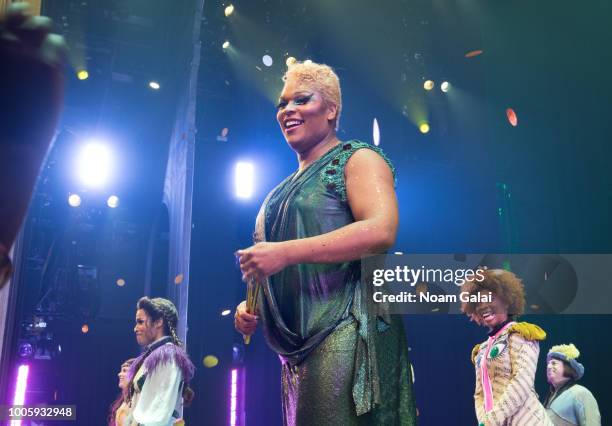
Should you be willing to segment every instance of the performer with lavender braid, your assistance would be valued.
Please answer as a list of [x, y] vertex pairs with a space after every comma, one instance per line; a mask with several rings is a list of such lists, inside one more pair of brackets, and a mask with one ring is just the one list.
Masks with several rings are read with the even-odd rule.
[[167, 299], [142, 297], [137, 303], [136, 322], [134, 330], [138, 344], [143, 347], [144, 351], [131, 366], [128, 375], [129, 384], [128, 401], [131, 411], [122, 426], [166, 426], [179, 424], [183, 425], [182, 415], [183, 405], [188, 405], [193, 398], [193, 392], [188, 385], [194, 374], [195, 367], [184, 350], [176, 332], [178, 313], [173, 303]]

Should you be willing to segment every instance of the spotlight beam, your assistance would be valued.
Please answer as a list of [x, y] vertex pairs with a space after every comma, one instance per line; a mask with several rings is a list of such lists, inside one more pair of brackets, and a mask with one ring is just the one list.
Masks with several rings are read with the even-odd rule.
[[112, 172], [112, 165], [113, 159], [110, 149], [104, 144], [97, 142], [91, 142], [83, 146], [77, 159], [77, 164], [78, 176], [82, 184], [89, 188], [99, 188], [104, 186], [109, 179]]

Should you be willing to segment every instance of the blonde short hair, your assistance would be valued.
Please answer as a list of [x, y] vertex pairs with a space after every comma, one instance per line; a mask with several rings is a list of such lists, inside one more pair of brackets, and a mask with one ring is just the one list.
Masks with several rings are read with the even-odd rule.
[[330, 66], [309, 61], [303, 62], [295, 62], [290, 64], [282, 79], [284, 81], [291, 77], [296, 78], [299, 82], [312, 88], [321, 94], [325, 102], [335, 105], [337, 109], [335, 120], [335, 128], [338, 129], [340, 116], [342, 108], [341, 92], [339, 80], [338, 76]]

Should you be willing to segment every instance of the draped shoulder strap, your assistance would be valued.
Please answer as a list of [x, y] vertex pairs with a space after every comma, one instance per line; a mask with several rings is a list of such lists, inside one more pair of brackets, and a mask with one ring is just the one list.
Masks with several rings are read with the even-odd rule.
[[391, 162], [380, 148], [371, 145], [367, 143], [356, 140], [351, 140], [342, 144], [342, 149], [335, 154], [321, 171], [321, 178], [326, 187], [336, 193], [342, 201], [346, 201], [347, 198], [344, 171], [347, 162], [354, 153], [361, 149], [369, 149], [374, 151], [380, 155], [388, 164], [395, 179], [395, 169]]

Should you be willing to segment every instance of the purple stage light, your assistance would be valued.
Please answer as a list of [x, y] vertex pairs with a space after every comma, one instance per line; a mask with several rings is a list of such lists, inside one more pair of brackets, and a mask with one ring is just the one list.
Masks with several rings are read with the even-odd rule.
[[230, 399], [229, 426], [245, 426], [246, 421], [245, 416], [245, 408], [244, 404], [245, 398], [245, 371], [243, 365], [235, 368], [231, 369], [230, 378]]
[[231, 383], [230, 390], [231, 388], [230, 399], [230, 426], [236, 426], [237, 412], [237, 401], [238, 373], [238, 369], [231, 369]]
[[[29, 366], [24, 364], [19, 366], [18, 371], [13, 401], [13, 405], [25, 405], [25, 395], [27, 388], [27, 384], [29, 372]], [[21, 426], [22, 423], [21, 420], [14, 420], [10, 422], [10, 426]]]

